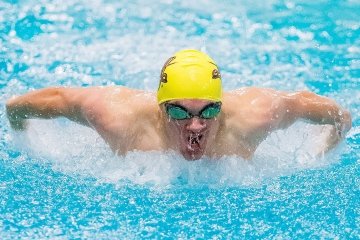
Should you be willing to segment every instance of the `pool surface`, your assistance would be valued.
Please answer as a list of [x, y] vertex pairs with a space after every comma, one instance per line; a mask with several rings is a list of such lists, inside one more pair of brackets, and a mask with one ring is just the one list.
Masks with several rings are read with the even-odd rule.
[[[220, 2], [207, 0], [193, 1], [164, 0], [160, 1], [71, 0], [67, 1], [53, 0], [32, 1], [1, 0], [0, 8], [0, 239], [248, 239], [359, 239], [360, 233], [360, 90], [360, 2], [355, 0], [331, 1], [249, 0]], [[216, 60], [222, 73], [224, 89], [230, 90], [246, 86], [269, 87], [287, 91], [308, 90], [333, 98], [352, 113], [353, 127], [338, 147], [322, 157], [315, 157], [316, 148], [321, 146], [328, 128], [300, 121], [288, 129], [273, 133], [259, 148], [250, 162], [234, 156], [188, 162], [174, 152], [132, 152], [124, 157], [115, 157], [101, 138], [92, 130], [63, 119], [50, 120], [31, 120], [27, 131], [19, 133], [11, 130], [5, 115], [5, 103], [8, 98], [35, 89], [51, 86], [72, 86], [119, 85], [153, 91], [157, 89], [160, 70], [165, 60], [175, 52], [185, 48], [195, 48], [206, 52]]]

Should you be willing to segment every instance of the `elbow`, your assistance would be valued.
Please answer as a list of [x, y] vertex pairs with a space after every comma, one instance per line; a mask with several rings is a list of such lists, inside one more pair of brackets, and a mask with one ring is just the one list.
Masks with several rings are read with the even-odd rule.
[[62, 112], [64, 107], [66, 104], [66, 99], [64, 95], [64, 89], [61, 87], [51, 87], [53, 88], [49, 88], [42, 90], [40, 91], [42, 91], [33, 101], [35, 102], [39, 109], [45, 112], [54, 112], [51, 114], [55, 115]]
[[46, 98], [54, 98], [58, 99], [59, 98], [63, 98], [64, 93], [63, 93], [64, 91], [62, 87], [50, 87], [52, 88], [47, 88], [39, 91], [43, 91], [42, 94], [43, 97]]
[[307, 118], [311, 111], [311, 105], [314, 103], [317, 96], [315, 93], [305, 90], [297, 92], [288, 95], [287, 108], [291, 116], [295, 118]]

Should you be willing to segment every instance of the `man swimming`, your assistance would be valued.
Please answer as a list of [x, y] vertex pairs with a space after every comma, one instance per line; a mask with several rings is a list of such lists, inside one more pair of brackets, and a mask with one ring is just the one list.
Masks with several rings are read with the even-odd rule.
[[161, 72], [159, 87], [157, 94], [124, 87], [105, 87], [71, 88], [60, 87], [43, 89], [31, 92], [22, 96], [10, 98], [6, 106], [7, 114], [11, 127], [16, 130], [26, 130], [26, 120], [32, 118], [41, 118], [48, 119], [62, 116], [96, 130], [116, 154], [122, 155], [134, 150], [148, 151], [153, 150], [172, 150], [180, 152], [185, 159], [195, 160], [205, 156], [213, 158], [225, 155], [236, 155], [248, 159], [252, 157], [257, 147], [271, 132], [288, 127], [299, 119], [305, 119], [317, 124], [331, 124], [332, 128], [325, 152], [337, 144], [351, 127], [351, 117], [349, 112], [341, 107], [332, 100], [307, 91], [290, 93], [263, 88], [247, 87], [227, 92], [222, 92], [220, 72], [215, 62], [207, 55], [196, 50], [183, 50], [178, 52], [166, 62]]

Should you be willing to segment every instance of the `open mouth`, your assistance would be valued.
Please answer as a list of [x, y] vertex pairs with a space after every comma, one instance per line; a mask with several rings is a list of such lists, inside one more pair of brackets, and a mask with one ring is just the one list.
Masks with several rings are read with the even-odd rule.
[[202, 138], [203, 140], [203, 134], [190, 134], [192, 135], [188, 136], [187, 140], [188, 144], [187, 144], [189, 149], [192, 150], [198, 149], [202, 147], [200, 145]]

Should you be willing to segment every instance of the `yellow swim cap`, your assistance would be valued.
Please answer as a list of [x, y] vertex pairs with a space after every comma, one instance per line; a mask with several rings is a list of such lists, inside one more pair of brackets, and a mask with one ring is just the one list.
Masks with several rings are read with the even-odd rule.
[[221, 101], [222, 91], [220, 73], [216, 64], [208, 55], [196, 50], [189, 49], [187, 50], [182, 50], [178, 52], [172, 57], [167, 60], [162, 69], [161, 73], [159, 86], [157, 94], [158, 103], [160, 104], [169, 100], [186, 99], [199, 99], [215, 101]]

